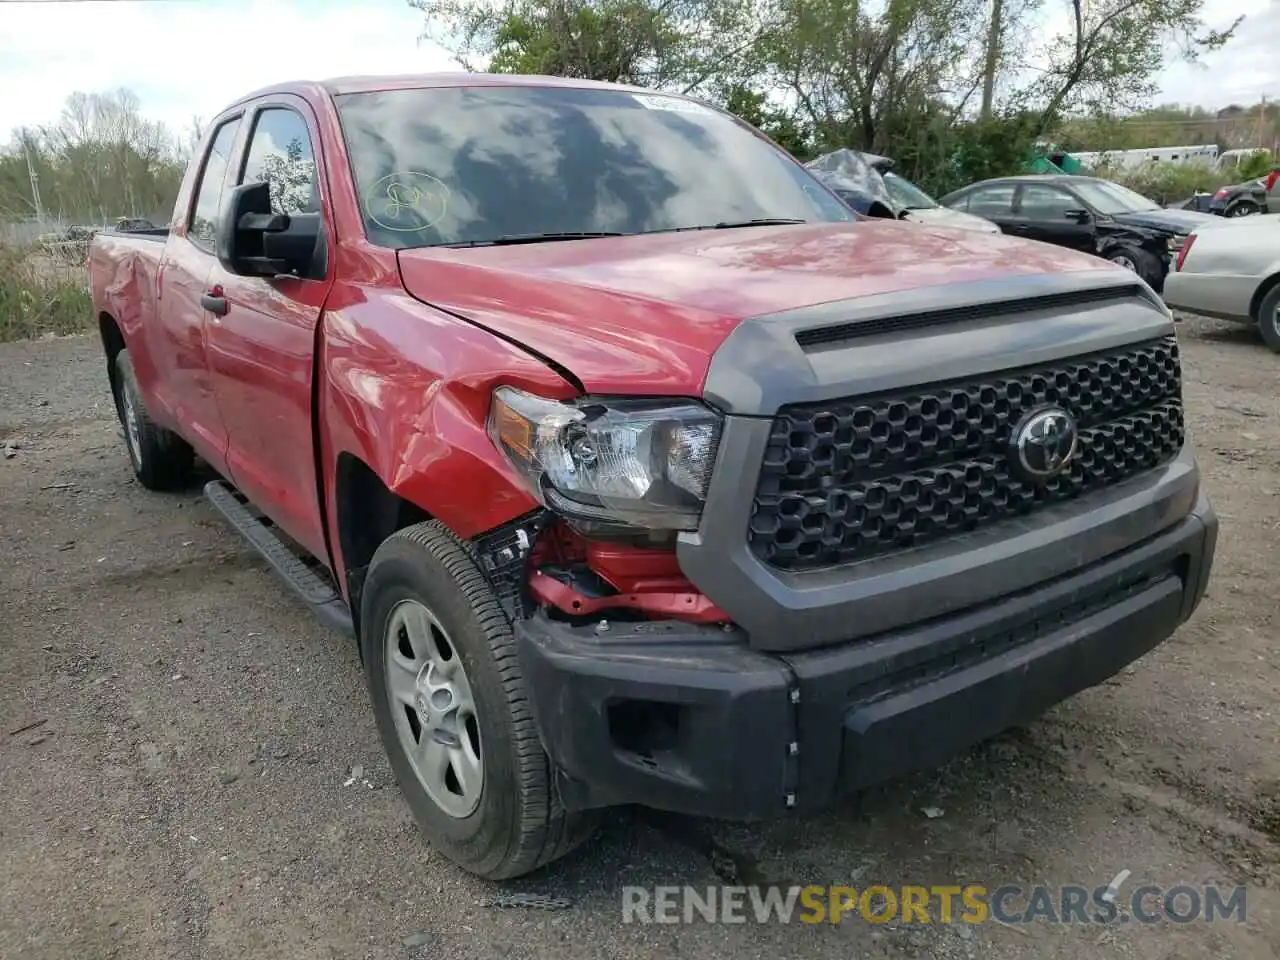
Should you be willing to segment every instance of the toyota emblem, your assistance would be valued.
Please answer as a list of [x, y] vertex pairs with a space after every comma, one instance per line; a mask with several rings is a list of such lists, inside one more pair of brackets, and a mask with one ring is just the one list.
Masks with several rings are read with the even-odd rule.
[[1076, 451], [1078, 443], [1078, 431], [1074, 420], [1064, 409], [1053, 407], [1033, 411], [1014, 428], [1011, 444], [1011, 459], [1024, 480], [1034, 483], [1045, 482], [1065, 470]]

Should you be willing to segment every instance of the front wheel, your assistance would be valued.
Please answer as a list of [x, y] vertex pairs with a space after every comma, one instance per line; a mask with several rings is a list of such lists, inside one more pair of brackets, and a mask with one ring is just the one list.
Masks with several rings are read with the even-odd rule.
[[1121, 247], [1108, 253], [1106, 258], [1111, 262], [1123, 267], [1135, 273], [1156, 290], [1160, 288], [1161, 274], [1160, 264], [1154, 256], [1147, 251], [1134, 247]]
[[1265, 343], [1273, 352], [1280, 353], [1280, 283], [1272, 288], [1262, 301], [1259, 308], [1258, 321], [1259, 330]]
[[540, 745], [509, 622], [487, 581], [457, 539], [443, 526], [431, 520], [403, 529], [390, 537], [377, 549], [365, 579], [361, 608], [361, 643], [372, 703], [383, 744], [408, 805], [430, 844], [464, 869], [491, 880], [518, 877], [564, 855], [590, 836], [595, 818], [565, 811], [555, 795], [548, 758]]

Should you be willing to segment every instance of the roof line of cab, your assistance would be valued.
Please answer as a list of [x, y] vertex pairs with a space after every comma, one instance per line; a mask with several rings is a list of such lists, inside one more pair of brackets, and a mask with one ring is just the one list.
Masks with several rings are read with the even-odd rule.
[[603, 89], [689, 98], [685, 95], [668, 91], [660, 91], [630, 85], [583, 79], [527, 74], [496, 74], [460, 71], [385, 75], [355, 75], [331, 78], [319, 81], [301, 80], [275, 84], [246, 93], [227, 105], [226, 110], [265, 96], [291, 94], [309, 100], [322, 100], [343, 94], [412, 89], [466, 86], [536, 86]]

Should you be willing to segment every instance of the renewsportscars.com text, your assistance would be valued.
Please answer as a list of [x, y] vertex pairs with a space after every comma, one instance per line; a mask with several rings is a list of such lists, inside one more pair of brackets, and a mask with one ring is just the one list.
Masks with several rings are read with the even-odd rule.
[[1137, 886], [1121, 897], [1115, 885], [1088, 887], [1073, 884], [1059, 887], [1004, 885], [991, 889], [981, 884], [889, 887], [877, 884], [860, 889], [847, 886], [707, 886], [622, 887], [623, 923], [839, 923], [857, 918], [870, 923], [1005, 923], [1187, 923], [1195, 921], [1245, 920], [1246, 896], [1244, 887], [1178, 885], [1165, 888], [1152, 885]]

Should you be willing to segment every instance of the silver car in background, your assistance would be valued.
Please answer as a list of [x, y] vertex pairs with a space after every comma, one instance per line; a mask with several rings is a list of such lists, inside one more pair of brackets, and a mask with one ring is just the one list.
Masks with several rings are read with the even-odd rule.
[[1280, 217], [1264, 216], [1229, 220], [1193, 231], [1183, 245], [1165, 282], [1163, 297], [1170, 307], [1219, 318], [1257, 324], [1264, 340], [1273, 351], [1280, 353]]

